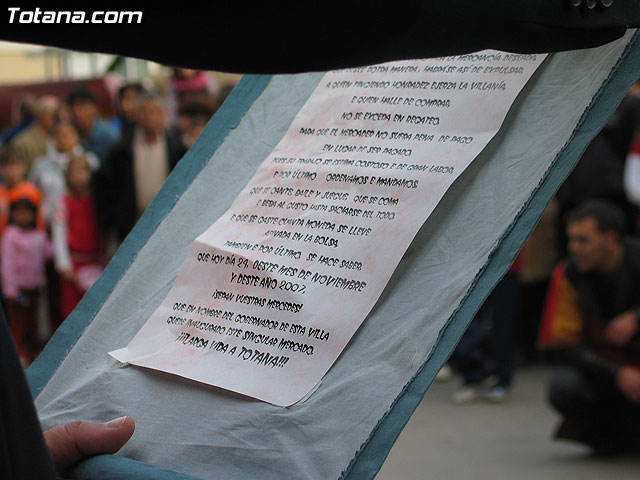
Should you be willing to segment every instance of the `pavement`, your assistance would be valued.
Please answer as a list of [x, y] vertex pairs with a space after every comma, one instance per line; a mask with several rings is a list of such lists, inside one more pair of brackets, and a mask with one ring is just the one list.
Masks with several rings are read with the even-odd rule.
[[459, 479], [488, 480], [515, 479], [578, 480], [636, 480], [640, 479], [640, 454], [604, 458], [593, 456], [588, 448], [574, 443], [553, 440], [552, 435], [559, 419], [546, 403], [545, 396], [549, 367], [536, 366], [518, 369], [508, 400], [499, 404], [478, 400], [468, 405], [454, 405], [450, 397], [461, 386], [457, 378], [445, 383], [434, 382], [397, 441], [376, 478], [378, 480], [455, 480]]

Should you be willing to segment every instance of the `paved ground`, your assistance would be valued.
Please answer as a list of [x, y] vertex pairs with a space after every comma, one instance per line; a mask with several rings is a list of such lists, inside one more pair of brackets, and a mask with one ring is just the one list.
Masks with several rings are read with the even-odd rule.
[[551, 436], [558, 419], [545, 403], [545, 387], [548, 370], [542, 367], [518, 370], [510, 399], [505, 404], [492, 404], [481, 401], [460, 407], [451, 403], [451, 394], [460, 386], [457, 380], [445, 383], [434, 383], [402, 433], [378, 475], [376, 480], [456, 480], [461, 479], [486, 480], [516, 479], [521, 480], [535, 479], [582, 480], [600, 479], [613, 480], [640, 480], [640, 455], [605, 459], [590, 456], [589, 450], [574, 444], [552, 440]]

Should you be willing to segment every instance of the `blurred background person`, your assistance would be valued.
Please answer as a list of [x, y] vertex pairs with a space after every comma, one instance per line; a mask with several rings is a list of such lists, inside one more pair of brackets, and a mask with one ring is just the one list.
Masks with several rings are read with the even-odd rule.
[[[0, 234], [2, 234], [9, 222], [10, 214], [10, 197], [23, 196], [29, 197], [36, 194], [40, 198], [40, 193], [36, 187], [25, 179], [27, 168], [24, 160], [13, 147], [7, 146], [0, 150], [0, 174], [2, 177], [2, 182], [0, 185]], [[36, 221], [38, 228], [45, 230], [44, 219], [40, 211], [38, 210]], [[40, 207], [40, 199], [37, 206]]]
[[13, 190], [9, 197], [10, 207], [9, 224], [2, 234], [0, 242], [0, 277], [10, 326], [21, 360], [25, 366], [31, 363], [36, 357], [42, 346], [39, 340], [38, 323], [42, 291], [46, 283], [45, 270], [45, 259], [51, 255], [51, 247], [45, 232], [35, 227], [40, 198], [38, 191]]
[[632, 450], [637, 451], [640, 447], [640, 265], [640, 241], [636, 238], [625, 237], [627, 222], [624, 212], [612, 203], [594, 199], [580, 206], [569, 215], [567, 222], [568, 248], [571, 258], [557, 267], [547, 303], [541, 333], [541, 344], [553, 353], [562, 366], [553, 371], [548, 393], [550, 403], [562, 416], [564, 420], [556, 434], [557, 438], [575, 440], [591, 446], [596, 452], [607, 453]]
[[115, 145], [119, 138], [119, 134], [110, 124], [99, 118], [99, 112], [95, 96], [87, 88], [79, 88], [71, 91], [67, 98], [67, 103], [70, 109], [71, 117], [72, 121], [79, 133], [81, 143], [85, 150], [92, 152], [96, 155], [101, 162], [103, 162], [111, 148]]
[[[640, 212], [640, 124], [635, 131], [635, 137], [631, 148], [627, 156], [623, 175], [624, 187], [625, 193], [628, 201], [635, 206], [636, 212]], [[636, 99], [640, 99], [640, 79], [633, 84], [628, 93]], [[640, 231], [640, 217], [636, 217], [635, 222], [635, 231]]]
[[118, 90], [116, 109], [117, 115], [115, 124], [120, 132], [121, 137], [125, 137], [131, 133], [137, 122], [139, 117], [138, 104], [139, 97], [146, 92], [142, 84], [138, 82], [133, 83], [127, 83], [121, 86]]
[[452, 395], [455, 404], [465, 404], [473, 402], [479, 397], [497, 403], [505, 401], [508, 397], [512, 381], [514, 366], [514, 333], [518, 309], [519, 277], [522, 255], [518, 255], [507, 274], [501, 279], [475, 316], [451, 356], [450, 363], [463, 380], [463, 386]]
[[35, 117], [35, 106], [36, 100], [34, 96], [30, 94], [22, 95], [14, 100], [11, 111], [11, 125], [0, 132], [0, 147], [7, 145], [13, 140], [13, 138], [31, 126]]
[[560, 258], [557, 246], [556, 230], [558, 210], [557, 202], [553, 199], [543, 213], [540, 219], [524, 245], [522, 253], [522, 267], [520, 273], [520, 286], [519, 311], [516, 331], [517, 335], [517, 350], [519, 354], [518, 360], [524, 365], [530, 365], [540, 360], [537, 348], [537, 341], [543, 310], [544, 302], [553, 270]]
[[173, 130], [181, 139], [184, 144], [189, 147], [191, 146], [208, 121], [214, 114], [217, 111], [212, 102], [203, 103], [196, 101], [191, 101], [185, 103], [180, 106]]
[[209, 122], [210, 116], [204, 115], [197, 115], [193, 117], [192, 116], [187, 135], [184, 137], [186, 141], [185, 144], [187, 148], [191, 148], [191, 147], [199, 137], [204, 130], [208, 122]]
[[57, 118], [57, 114], [60, 104], [59, 100], [55, 96], [47, 95], [38, 99], [35, 106], [35, 119], [31, 126], [19, 134], [13, 139], [12, 144], [15, 150], [25, 163], [26, 167], [26, 174], [28, 174], [35, 160], [47, 153], [48, 145], [52, 137], [52, 132], [54, 124]]
[[61, 277], [61, 313], [63, 320], [71, 313], [84, 294], [102, 272], [101, 242], [99, 234], [95, 209], [91, 189], [92, 167], [86, 155], [71, 155], [66, 166], [65, 173], [66, 192], [60, 200], [52, 225], [52, 233], [55, 267]]
[[38, 187], [43, 196], [43, 205], [42, 209], [48, 229], [50, 227], [54, 214], [65, 190], [64, 172], [72, 155], [79, 156], [84, 154], [92, 169], [97, 169], [99, 165], [99, 160], [93, 152], [86, 152], [79, 142], [79, 135], [74, 125], [67, 121], [58, 121], [53, 129], [53, 140], [50, 144], [46, 155], [37, 159], [29, 175], [29, 181]]
[[218, 98], [220, 90], [216, 81], [206, 72], [203, 71], [177, 67], [172, 69], [169, 79], [169, 86], [167, 108], [168, 106], [168, 117], [173, 122], [178, 123], [176, 117], [184, 106], [190, 104], [198, 104], [206, 106], [214, 111], [218, 109]]
[[[636, 139], [626, 160], [624, 174], [624, 181], [625, 193], [629, 201], [639, 209], [640, 209], [640, 134]], [[636, 218], [636, 228], [638, 226]]]
[[166, 110], [159, 96], [148, 94], [139, 99], [139, 122], [130, 134], [122, 139], [109, 154], [96, 174], [95, 183], [95, 197], [99, 223], [103, 232], [113, 231], [118, 242], [122, 241], [133, 227], [140, 216], [150, 203], [164, 183], [168, 175], [187, 150], [180, 139], [165, 130]]

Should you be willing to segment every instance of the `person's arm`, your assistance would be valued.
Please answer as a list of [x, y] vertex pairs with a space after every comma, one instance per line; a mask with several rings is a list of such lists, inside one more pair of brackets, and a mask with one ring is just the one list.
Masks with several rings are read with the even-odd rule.
[[15, 261], [17, 257], [14, 243], [12, 240], [13, 233], [10, 229], [6, 229], [2, 236], [0, 243], [0, 277], [2, 285], [2, 289], [3, 293], [8, 299], [12, 300], [17, 298], [19, 294], [19, 289], [17, 281], [17, 275]]
[[624, 345], [630, 341], [638, 332], [639, 328], [639, 322], [640, 308], [636, 308], [622, 313], [611, 320], [608, 324], [604, 331], [606, 340], [615, 345]]
[[97, 171], [99, 169], [100, 165], [100, 161], [96, 155], [93, 152], [89, 151], [85, 151], [85, 156], [93, 172]]
[[616, 385], [628, 400], [634, 403], [640, 403], [640, 369], [632, 366], [624, 366], [619, 369], [615, 379]]
[[58, 479], [55, 469], [45, 444], [41, 428], [16, 349], [3, 311], [0, 307], [0, 453], [0, 479]]
[[632, 150], [626, 158], [623, 175], [624, 189], [627, 199], [633, 204], [638, 207], [640, 207], [640, 136], [634, 144]]
[[68, 227], [67, 218], [67, 210], [65, 206], [64, 199], [61, 199], [53, 219], [51, 230], [52, 230], [53, 254], [56, 271], [60, 273], [64, 278], [69, 279], [73, 278], [73, 268], [67, 238]]
[[3, 311], [0, 307], [0, 453], [0, 479], [34, 479], [43, 480], [54, 479], [82, 460], [92, 455], [117, 452], [129, 439], [135, 430], [135, 422], [129, 417], [122, 417], [105, 423], [73, 422], [47, 430], [43, 433], [18, 355]]
[[601, 379], [602, 381], [615, 382], [617, 374], [623, 366], [611, 360], [596, 353], [592, 350], [584, 346], [573, 346], [558, 350], [557, 359], [561, 362], [575, 367], [588, 374], [593, 377]]

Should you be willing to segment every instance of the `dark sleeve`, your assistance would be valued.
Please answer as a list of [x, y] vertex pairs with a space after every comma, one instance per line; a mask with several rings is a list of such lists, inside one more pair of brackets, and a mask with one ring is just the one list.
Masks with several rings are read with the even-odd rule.
[[[283, 73], [336, 68], [402, 59], [433, 57], [467, 53], [489, 48], [522, 53], [536, 53], [587, 48], [607, 43], [622, 36], [627, 28], [640, 26], [640, 0], [517, 0], [393, 0], [331, 0], [316, 2], [276, 0], [269, 2], [204, 2], [185, 0], [165, 8], [150, 7], [141, 1], [82, 2], [70, 0], [46, 5], [53, 10], [82, 11], [87, 15], [86, 23], [67, 24], [17, 23], [21, 11], [3, 9], [1, 22], [0, 39], [34, 43], [86, 51], [112, 53], [192, 68], [248, 73]], [[137, 12], [135, 16], [124, 17], [124, 23], [92, 24], [89, 19], [95, 11], [114, 11]]]
[[173, 170], [182, 157], [186, 154], [187, 150], [180, 137], [174, 134], [167, 134], [168, 156], [169, 170]]
[[578, 346], [561, 350], [555, 353], [555, 358], [558, 362], [567, 364], [576, 367], [587, 375], [605, 382], [614, 382], [621, 365], [615, 362], [595, 353], [586, 347], [582, 346]]
[[39, 479], [53, 479], [58, 478], [44, 441], [41, 428], [27, 384], [4, 313], [0, 308], [0, 436], [0, 478], [8, 480]]
[[126, 154], [126, 145], [123, 141], [117, 143], [103, 160], [98, 170], [94, 173], [92, 181], [93, 195], [96, 212], [96, 216], [100, 228], [104, 233], [115, 224], [119, 214], [118, 210], [120, 205], [119, 197], [126, 194], [123, 183], [126, 177], [126, 172], [123, 171], [123, 163], [121, 160], [122, 156]]
[[110, 205], [111, 178], [109, 165], [111, 159], [108, 157], [102, 161], [99, 169], [93, 174], [92, 183], [93, 196], [97, 219], [99, 227], [102, 231], [107, 231], [111, 222], [111, 213], [112, 209]]

